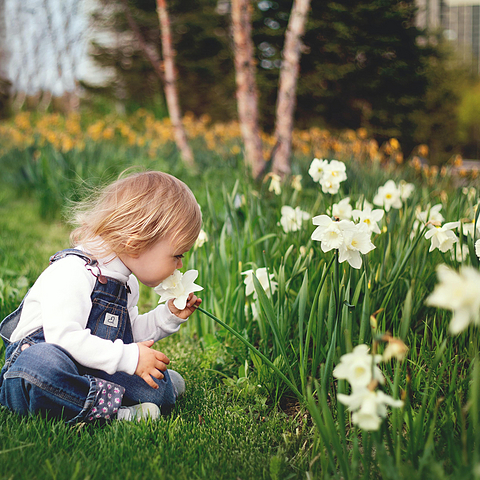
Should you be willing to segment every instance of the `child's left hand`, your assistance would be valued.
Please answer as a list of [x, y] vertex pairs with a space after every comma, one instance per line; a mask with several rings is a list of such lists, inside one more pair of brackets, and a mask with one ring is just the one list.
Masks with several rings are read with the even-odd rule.
[[184, 309], [180, 310], [175, 307], [173, 303], [173, 299], [168, 300], [168, 307], [171, 312], [178, 317], [183, 319], [187, 319], [198, 307], [202, 302], [201, 298], [198, 298], [194, 293], [190, 293], [188, 297], [186, 305]]

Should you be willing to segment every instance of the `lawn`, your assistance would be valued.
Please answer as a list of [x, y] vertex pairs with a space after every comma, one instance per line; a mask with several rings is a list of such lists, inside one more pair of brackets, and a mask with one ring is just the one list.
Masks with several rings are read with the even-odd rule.
[[[202, 209], [204, 240], [185, 256], [185, 270], [197, 269], [203, 305], [177, 334], [157, 345], [187, 381], [187, 391], [170, 417], [152, 423], [67, 427], [57, 421], [37, 418], [25, 420], [1, 409], [0, 450], [4, 478], [103, 478], [155, 476], [161, 478], [394, 478], [480, 478], [480, 387], [478, 329], [480, 306], [478, 203], [478, 174], [462, 172], [459, 157], [445, 166], [423, 166], [418, 156], [404, 161], [395, 138], [382, 145], [354, 132], [329, 135], [317, 129], [296, 133], [292, 176], [280, 180], [271, 174], [254, 182], [243, 167], [238, 128], [190, 122], [189, 131], [198, 166], [195, 172], [183, 167], [168, 137], [168, 126], [142, 113], [127, 121], [107, 119], [88, 125], [88, 118], [35, 117], [23, 114], [0, 128], [6, 140], [0, 154], [4, 182], [0, 200], [1, 314], [9, 313], [45, 266], [50, 255], [67, 245], [69, 228], [64, 220], [70, 205], [93, 188], [115, 178], [124, 168], [165, 170], [179, 177], [191, 187]], [[158, 294], [142, 286], [139, 307], [144, 312], [158, 304]]]
[[[177, 334], [157, 344], [172, 360], [171, 366], [185, 376], [187, 393], [179, 402], [171, 415], [158, 421], [136, 424], [116, 422], [102, 428], [87, 426], [67, 426], [56, 420], [37, 418], [22, 419], [4, 409], [0, 409], [0, 462], [2, 466], [0, 478], [111, 479], [155, 478], [176, 479], [209, 478], [271, 478], [271, 474], [296, 478], [304, 477], [300, 472], [308, 467], [306, 451], [298, 452], [297, 445], [312, 436], [312, 426], [308, 427], [302, 416], [288, 415], [268, 402], [266, 398], [255, 393], [225, 385], [220, 367], [234, 361], [219, 341], [209, 345], [185, 335]], [[16, 286], [19, 278], [26, 277], [30, 284], [48, 263], [49, 256], [68, 244], [68, 229], [58, 222], [42, 221], [38, 215], [38, 203], [29, 199], [14, 199], [14, 194], [9, 191], [8, 200], [4, 196], [0, 209], [0, 249], [2, 262], [0, 278], [4, 281], [2, 309], [2, 317], [9, 313], [21, 293], [25, 292], [25, 285], [12, 292], [6, 285]]]

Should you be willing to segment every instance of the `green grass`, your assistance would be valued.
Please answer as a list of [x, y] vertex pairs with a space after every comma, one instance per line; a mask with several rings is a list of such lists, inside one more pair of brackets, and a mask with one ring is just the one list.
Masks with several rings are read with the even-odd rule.
[[[104, 427], [86, 426], [67, 426], [61, 421], [36, 417], [22, 418], [0, 407], [0, 479], [139, 479], [147, 478], [180, 479], [210, 478], [227, 479], [271, 478], [271, 472], [279, 478], [303, 478], [308, 465], [306, 450], [296, 448], [311, 436], [312, 426], [305, 426], [303, 418], [295, 419], [268, 403], [254, 386], [248, 389], [234, 386], [223, 381], [234, 361], [219, 341], [206, 344], [179, 333], [157, 344], [172, 361], [171, 366], [184, 376], [187, 386], [187, 394], [178, 401], [172, 414], [158, 421], [137, 423], [115, 422]], [[30, 284], [46, 266], [50, 255], [68, 244], [68, 229], [61, 224], [41, 220], [38, 215], [38, 205], [33, 199], [15, 198], [9, 191], [10, 201], [4, 193], [0, 207], [0, 249], [2, 261], [0, 275], [11, 286], [19, 276], [26, 276]], [[2, 318], [14, 308], [24, 292], [24, 288], [3, 302], [1, 310]]]
[[[36, 209], [36, 201], [20, 198], [7, 201], [3, 197], [0, 201], [1, 233], [0, 253], [1, 257], [1, 268], [15, 270], [23, 275], [28, 276], [29, 280], [34, 280], [48, 263], [48, 257], [68, 242], [69, 229], [59, 222], [50, 222], [40, 219]], [[44, 264], [38, 263], [45, 256]]]
[[295, 448], [298, 441], [294, 429], [303, 424], [288, 418], [286, 414], [265, 405], [253, 395], [237, 394], [218, 381], [218, 377], [207, 370], [212, 352], [202, 351], [198, 344], [189, 344], [167, 341], [164, 350], [175, 361], [171, 364], [186, 377], [187, 393], [177, 404], [172, 414], [159, 420], [138, 423], [116, 422], [103, 427], [87, 426], [66, 426], [61, 421], [38, 418], [20, 418], [4, 409], [0, 410], [0, 463], [2, 467], [0, 478], [30, 479], [35, 478], [76, 479], [139, 479], [150, 478], [173, 479], [216, 478], [221, 479], [244, 478], [270, 478], [270, 464], [280, 462], [282, 477], [303, 478], [306, 456], [285, 461], [285, 457], [302, 455]]
[[[212, 158], [206, 151], [198, 152], [202, 167], [195, 173], [186, 171], [171, 152], [144, 164], [145, 168], [165, 170], [178, 176], [192, 188], [201, 206], [209, 242], [185, 256], [185, 270], [194, 268], [199, 271], [198, 283], [204, 287], [202, 308], [209, 314], [196, 313], [175, 336], [159, 344], [188, 382], [188, 391], [171, 416], [154, 425], [113, 425], [103, 428], [70, 429], [57, 422], [32, 419], [26, 423], [3, 411], [0, 421], [7, 444], [0, 447], [12, 465], [21, 465], [29, 443], [35, 443], [29, 429], [37, 430], [43, 448], [54, 445], [49, 454], [40, 451], [37, 463], [45, 467], [39, 477], [74, 477], [78, 458], [82, 458], [78, 478], [99, 477], [100, 458], [91, 463], [80, 451], [106, 452], [113, 439], [111, 465], [123, 465], [116, 471], [112, 466], [106, 477], [145, 475], [178, 478], [297, 478], [348, 479], [480, 478], [480, 378], [478, 368], [478, 327], [472, 327], [454, 338], [447, 332], [452, 313], [424, 305], [436, 282], [435, 267], [442, 262], [458, 270], [461, 264], [447, 253], [429, 252], [430, 240], [411, 236], [417, 209], [440, 203], [446, 222], [473, 218], [479, 195], [469, 198], [451, 185], [447, 176], [427, 185], [413, 169], [361, 163], [345, 158], [348, 178], [337, 196], [323, 195], [307, 173], [310, 159], [295, 159], [295, 171], [303, 174], [303, 191], [297, 192], [286, 182], [279, 197], [268, 191], [268, 183], [250, 181], [241, 164], [231, 158]], [[60, 223], [39, 218], [57, 218], [67, 199], [75, 199], [83, 181], [93, 185], [126, 166], [143, 164], [141, 148], [118, 151], [99, 142], [90, 144], [90, 151], [57, 155], [49, 145], [41, 149], [42, 163], [13, 150], [0, 159], [18, 181], [15, 190], [3, 190], [0, 198], [1, 314], [7, 314], [18, 304], [24, 292], [46, 265], [50, 255], [67, 244], [68, 230]], [[315, 227], [308, 221], [299, 232], [284, 233], [278, 223], [282, 205], [298, 206], [313, 216], [327, 213], [332, 204], [350, 195], [352, 204], [363, 197], [371, 203], [376, 191], [388, 179], [399, 180], [403, 175], [417, 185], [413, 196], [398, 210], [389, 210], [381, 224], [382, 233], [371, 236], [376, 248], [364, 257], [360, 271], [336, 262], [333, 251], [324, 253], [310, 235]], [[379, 432], [366, 432], [354, 425], [346, 408], [337, 401], [337, 394], [351, 391], [346, 381], [335, 379], [331, 373], [343, 355], [362, 342], [383, 352], [381, 337], [387, 331], [404, 341], [409, 349], [405, 362], [382, 362], [386, 394], [405, 399], [403, 408], [391, 409]], [[246, 297], [243, 270], [267, 266], [279, 287], [271, 297], [257, 287], [258, 300]], [[159, 299], [152, 289], [141, 287], [139, 307], [144, 312], [154, 307]], [[463, 237], [471, 252], [464, 264], [479, 268], [472, 237]], [[286, 417], [280, 408], [288, 402], [293, 403], [298, 417]], [[162, 465], [156, 461], [160, 448], [175, 452]], [[69, 452], [67, 474], [62, 473], [59, 451]], [[26, 188], [30, 196], [14, 196]]]

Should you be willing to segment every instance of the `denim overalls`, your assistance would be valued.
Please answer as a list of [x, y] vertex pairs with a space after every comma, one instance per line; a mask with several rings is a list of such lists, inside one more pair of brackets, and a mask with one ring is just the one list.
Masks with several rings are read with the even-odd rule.
[[[110, 375], [103, 371], [84, 367], [76, 362], [68, 352], [58, 345], [46, 343], [42, 327], [17, 342], [11, 343], [9, 339], [18, 324], [24, 300], [17, 309], [3, 320], [0, 326], [0, 335], [3, 339], [6, 347], [5, 364], [0, 373], [0, 403], [19, 414], [38, 413], [52, 417], [63, 417], [68, 423], [87, 422], [98, 420], [106, 421], [115, 418], [119, 407], [149, 402], [154, 403], [162, 409], [162, 413], [167, 413], [174, 405], [176, 398], [176, 391], [166, 370], [163, 380], [152, 379], [159, 385], [158, 389], [151, 388], [141, 377], [121, 372]], [[125, 344], [134, 342], [127, 306], [127, 294], [130, 288], [117, 280], [102, 275], [96, 261], [83, 252], [75, 249], [65, 249], [50, 257], [50, 262], [59, 261], [67, 255], [77, 255], [85, 261], [85, 267], [97, 278], [94, 289], [91, 295], [92, 307], [86, 327], [92, 334], [107, 340], [115, 341], [120, 338]]]

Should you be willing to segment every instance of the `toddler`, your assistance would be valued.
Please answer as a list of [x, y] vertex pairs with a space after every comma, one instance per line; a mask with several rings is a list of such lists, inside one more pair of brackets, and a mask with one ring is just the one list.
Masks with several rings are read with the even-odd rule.
[[100, 421], [115, 419], [133, 420], [148, 417], [155, 418], [171, 409], [176, 399], [185, 389], [183, 378], [175, 371], [167, 369], [170, 360], [162, 353], [150, 347], [157, 341], [176, 332], [200, 304], [201, 300], [191, 293], [184, 310], [178, 310], [173, 304], [173, 300], [145, 314], [138, 314], [139, 282], [153, 288], [182, 267], [182, 257], [193, 245], [201, 229], [201, 212], [193, 194], [185, 184], [173, 176], [160, 172], [143, 172], [121, 178], [103, 190], [96, 199], [82, 204], [75, 214], [75, 221], [79, 226], [70, 234], [74, 248], [61, 251], [51, 257], [49, 266], [39, 277], [18, 308], [0, 324], [0, 333], [6, 346], [5, 363], [0, 375], [0, 403], [20, 414], [38, 413], [52, 417], [62, 417], [69, 423]]

